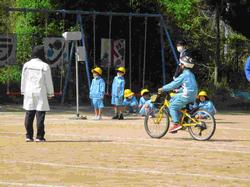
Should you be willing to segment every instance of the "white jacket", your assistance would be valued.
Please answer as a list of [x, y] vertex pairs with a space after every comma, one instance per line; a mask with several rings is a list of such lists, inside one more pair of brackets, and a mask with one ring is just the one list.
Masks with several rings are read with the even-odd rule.
[[50, 97], [54, 96], [54, 91], [51, 73], [50, 66], [38, 58], [34, 58], [27, 62], [23, 65], [21, 83], [21, 94], [24, 95], [23, 108], [26, 110], [48, 111], [50, 110], [48, 101], [48, 97]]

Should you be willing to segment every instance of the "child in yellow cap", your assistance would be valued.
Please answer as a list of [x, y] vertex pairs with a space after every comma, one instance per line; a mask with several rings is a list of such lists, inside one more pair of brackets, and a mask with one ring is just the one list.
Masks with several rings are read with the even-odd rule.
[[[208, 96], [206, 91], [203, 90], [199, 92], [197, 101], [196, 102], [194, 107], [199, 107], [201, 109], [207, 110], [210, 114], [214, 116], [216, 113], [216, 109], [212, 101], [211, 102]], [[200, 116], [201, 118], [203, 117], [201, 116]]]
[[123, 114], [123, 99], [124, 95], [125, 81], [124, 76], [126, 71], [124, 67], [121, 67], [117, 68], [117, 76], [114, 77], [112, 85], [112, 93], [111, 104], [114, 105], [115, 117], [114, 115], [112, 119], [117, 119], [122, 120], [124, 119]]
[[150, 93], [148, 89], [144, 89], [142, 90], [141, 91], [141, 97], [139, 101], [139, 106], [138, 106], [140, 110], [146, 102], [147, 101], [150, 99]]
[[99, 120], [101, 119], [101, 112], [104, 107], [103, 101], [105, 92], [105, 83], [103, 79], [101, 77], [102, 73], [102, 69], [99, 67], [95, 67], [97, 68], [92, 69], [93, 78], [91, 84], [89, 96], [92, 102], [92, 104], [94, 107], [95, 113], [95, 117], [92, 119]]
[[135, 96], [134, 92], [133, 92], [129, 89], [125, 89], [124, 94], [124, 98], [123, 105], [126, 107], [124, 108], [130, 112], [128, 113], [136, 113], [138, 110], [138, 102]]

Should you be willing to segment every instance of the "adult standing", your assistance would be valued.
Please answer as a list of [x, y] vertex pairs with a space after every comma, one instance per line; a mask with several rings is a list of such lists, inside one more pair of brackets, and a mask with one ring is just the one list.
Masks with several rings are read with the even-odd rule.
[[249, 55], [246, 61], [244, 69], [245, 73], [245, 75], [248, 81], [250, 82], [250, 57]]
[[[187, 42], [184, 40], [181, 40], [177, 41], [176, 47], [178, 52], [179, 52], [180, 56], [179, 54], [179, 59], [180, 59], [184, 56], [190, 56], [190, 53], [188, 49], [187, 48]], [[181, 73], [182, 71], [178, 63], [173, 79], [177, 78]]]
[[21, 83], [21, 93], [24, 97], [23, 104], [23, 108], [26, 110], [25, 121], [24, 123], [26, 131], [26, 142], [34, 141], [33, 138], [33, 124], [34, 118], [36, 115], [37, 127], [37, 133], [35, 141], [40, 142], [46, 141], [44, 137], [45, 133], [44, 128], [44, 124], [46, 111], [50, 110], [48, 99], [54, 96], [54, 91], [52, 79], [51, 72], [50, 68], [45, 59], [44, 46], [40, 45], [34, 47], [32, 51], [32, 59], [27, 62], [23, 65]]

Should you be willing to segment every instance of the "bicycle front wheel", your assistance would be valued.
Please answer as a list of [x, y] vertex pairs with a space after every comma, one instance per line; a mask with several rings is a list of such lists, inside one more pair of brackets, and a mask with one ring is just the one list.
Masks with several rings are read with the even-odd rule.
[[[188, 127], [188, 130], [193, 139], [202, 141], [207, 140], [209, 140], [213, 135], [216, 129], [216, 122], [214, 116], [209, 113], [208, 111], [199, 109], [201, 110], [197, 110], [193, 115], [192, 113], [193, 119], [195, 119], [197, 121], [196, 125]], [[193, 123], [192, 121], [191, 123]]]
[[149, 112], [147, 116], [145, 117], [144, 122], [144, 126], [147, 133], [150, 137], [155, 138], [161, 138], [168, 132], [169, 126], [170, 121], [168, 112], [164, 109], [161, 110], [157, 109], [153, 109], [153, 110]]

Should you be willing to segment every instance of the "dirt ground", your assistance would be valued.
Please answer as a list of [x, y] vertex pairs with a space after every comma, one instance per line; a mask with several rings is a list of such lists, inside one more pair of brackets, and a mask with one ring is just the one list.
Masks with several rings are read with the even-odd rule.
[[220, 112], [216, 115], [217, 127], [215, 134], [211, 140], [202, 142], [192, 140], [187, 131], [181, 131], [176, 134], [167, 134], [163, 139], [152, 139], [146, 134], [143, 124], [143, 119], [139, 116], [128, 116], [125, 121], [111, 120], [110, 107], [105, 110], [103, 120], [99, 121], [90, 120], [93, 116], [91, 107], [80, 108], [81, 114], [87, 115], [88, 120], [71, 120], [74, 115], [74, 108], [66, 108], [55, 107], [47, 114], [46, 123], [46, 143], [26, 143], [23, 123], [24, 119], [24, 113], [19, 106], [2, 106], [0, 113], [0, 186], [33, 186], [37, 187], [58, 186], [178, 186], [217, 186], [250, 186], [250, 114], [238, 112]]

